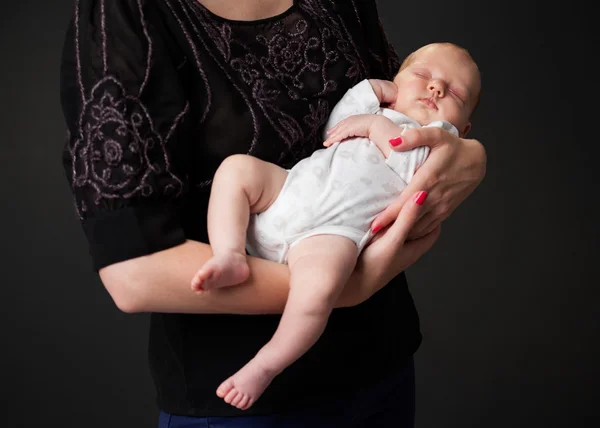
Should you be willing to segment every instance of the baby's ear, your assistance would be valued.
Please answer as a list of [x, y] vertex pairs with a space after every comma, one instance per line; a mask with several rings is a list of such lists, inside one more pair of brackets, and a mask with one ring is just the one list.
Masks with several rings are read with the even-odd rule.
[[471, 124], [470, 122], [465, 126], [464, 130], [460, 133], [460, 137], [463, 138], [466, 136], [471, 129]]

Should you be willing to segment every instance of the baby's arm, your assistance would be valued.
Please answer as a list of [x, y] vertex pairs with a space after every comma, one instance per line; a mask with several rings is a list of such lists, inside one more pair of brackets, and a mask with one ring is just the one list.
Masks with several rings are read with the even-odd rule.
[[351, 137], [364, 137], [368, 138], [376, 145], [387, 159], [392, 149], [383, 137], [395, 133], [400, 135], [403, 129], [386, 117], [381, 115], [371, 114], [362, 114], [360, 115], [354, 115], [343, 120], [329, 130], [327, 139], [322, 145], [328, 147], [336, 142], [340, 142], [345, 139]]
[[[391, 106], [395, 103], [397, 92], [396, 86], [393, 82], [374, 79], [369, 80], [365, 79], [347, 91], [339, 102], [334, 107], [324, 128], [324, 132], [326, 132], [342, 120], [354, 115], [375, 113], [379, 111], [382, 104], [389, 104]], [[328, 139], [325, 133], [323, 138]]]
[[[331, 114], [325, 130], [326, 132], [324, 146], [328, 147], [334, 143], [353, 136], [370, 138], [372, 133], [376, 136], [382, 134], [386, 131], [394, 132], [393, 126], [397, 128], [388, 118], [374, 114], [379, 111], [382, 105], [393, 107], [397, 98], [397, 86], [391, 81], [376, 79], [369, 79], [361, 82], [349, 90], [335, 107]], [[375, 143], [387, 158], [390, 150], [388, 145]], [[374, 141], [382, 142], [381, 137]]]
[[390, 108], [394, 107], [397, 97], [397, 92], [398, 92], [396, 84], [390, 81], [377, 79], [369, 79], [369, 82], [376, 96], [379, 101], [380, 105], [386, 105]]

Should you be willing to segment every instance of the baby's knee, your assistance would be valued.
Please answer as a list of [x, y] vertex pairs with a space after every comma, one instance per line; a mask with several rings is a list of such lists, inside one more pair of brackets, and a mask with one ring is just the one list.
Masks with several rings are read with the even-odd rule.
[[223, 160], [216, 172], [215, 177], [216, 180], [226, 177], [229, 179], [237, 177], [241, 179], [247, 177], [253, 173], [254, 165], [257, 159], [249, 155], [243, 154], [235, 154], [229, 156]]
[[225, 170], [231, 172], [244, 171], [252, 163], [253, 157], [249, 155], [243, 154], [235, 154], [227, 157], [222, 161], [218, 169], [219, 170]]
[[309, 313], [314, 314], [328, 314], [332, 310], [335, 303], [343, 286], [340, 284], [333, 278], [322, 277], [314, 282], [313, 286], [308, 286], [306, 292], [307, 296], [304, 310]]

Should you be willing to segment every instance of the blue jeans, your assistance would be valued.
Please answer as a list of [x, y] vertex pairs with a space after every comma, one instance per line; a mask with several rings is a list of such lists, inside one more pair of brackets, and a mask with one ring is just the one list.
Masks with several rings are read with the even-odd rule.
[[230, 417], [192, 417], [173, 415], [161, 411], [158, 428], [334, 428], [413, 428], [415, 412], [415, 382], [414, 363], [412, 359], [404, 369], [367, 389], [362, 390], [352, 397], [324, 403], [316, 407], [304, 408], [291, 412], [273, 415]]

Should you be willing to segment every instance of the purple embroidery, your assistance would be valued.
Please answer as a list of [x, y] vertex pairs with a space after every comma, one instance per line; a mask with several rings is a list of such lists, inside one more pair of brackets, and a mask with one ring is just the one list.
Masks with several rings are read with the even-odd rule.
[[[248, 96], [238, 85], [228, 72], [228, 68], [223, 66], [214, 55], [212, 51], [207, 45], [198, 28], [194, 24], [189, 11], [185, 4], [180, 0], [178, 0], [187, 18], [194, 30], [200, 42], [208, 55], [216, 61], [219, 67], [232, 85], [241, 95], [251, 114], [253, 125], [253, 136], [250, 147], [247, 154], [253, 154], [258, 141], [259, 129], [259, 123], [257, 119], [256, 114]], [[231, 35], [230, 29], [224, 29], [222, 33], [214, 30], [204, 24], [204, 19], [209, 19], [208, 15], [204, 9], [200, 9], [196, 7], [194, 11], [195, 15], [206, 30], [216, 38], [213, 39], [221, 49], [221, 53], [228, 59], [229, 53], [228, 45], [220, 44], [218, 34], [223, 34], [226, 39]], [[204, 187], [212, 183], [212, 179], [198, 184], [198, 187]], [[199, 11], [204, 12], [204, 17], [199, 15]], [[196, 0], [191, 0], [195, 2], [195, 6], [199, 6]]]
[[[321, 138], [319, 134], [331, 111], [330, 99], [339, 99], [336, 93], [368, 76], [363, 57], [341, 16], [336, 12], [334, 0], [296, 0], [293, 12], [262, 27], [246, 26], [215, 19], [197, 0], [160, 0], [169, 8], [189, 46], [191, 65], [186, 57], [176, 68], [195, 67], [205, 86], [207, 102], [197, 107], [200, 124], [204, 122], [212, 106], [212, 94], [203, 61], [214, 63], [232, 89], [242, 97], [252, 120], [253, 134], [248, 153], [253, 155], [261, 138], [272, 128], [283, 146], [278, 161], [293, 162], [311, 154]], [[118, 79], [110, 74], [110, 67], [114, 66], [107, 42], [107, 25], [105, 13], [110, 4], [100, 0], [100, 38], [103, 77], [90, 92], [83, 85], [80, 43], [80, 0], [75, 0], [75, 41], [77, 76], [82, 108], [77, 135], [73, 135], [68, 148], [72, 161], [73, 186], [89, 188], [76, 193], [86, 198], [76, 202], [80, 215], [105, 200], [155, 196], [160, 192], [179, 195], [183, 187], [182, 181], [173, 174], [165, 146], [174, 134], [180, 122], [190, 111], [189, 103], [175, 118], [166, 135], [160, 135], [140, 98], [149, 81], [154, 57], [154, 45], [144, 11], [147, 5], [143, 0], [136, 0], [142, 31], [147, 43], [146, 69], [137, 96], [127, 93]], [[350, 8], [350, 19], [361, 25], [357, 3], [352, 1], [355, 17]], [[210, 186], [212, 179], [192, 184], [202, 187]], [[386, 65], [390, 68], [398, 58], [392, 54]]]
[[172, 4], [170, 0], [164, 0], [165, 4], [166, 3], [179, 24], [193, 53], [197, 68], [202, 78], [206, 88], [207, 94], [207, 101], [201, 118], [201, 122], [204, 121], [210, 109], [211, 105], [211, 100], [212, 96], [206, 75], [204, 71], [197, 51], [196, 46], [184, 24], [181, 19], [176, 13]]
[[80, 90], [81, 98], [82, 106], [85, 102], [85, 93], [82, 80], [81, 59], [80, 55], [79, 34], [80, 4], [80, 0], [76, 0], [75, 3], [74, 21], [75, 35], [76, 64], [77, 72], [78, 86]]
[[107, 44], [106, 23], [105, 4], [105, 0], [101, 0], [101, 22], [102, 42], [102, 46], [103, 68], [103, 76], [107, 76], [106, 75], [108, 71], [107, 54]]
[[177, 117], [166, 138], [162, 137], [154, 128], [152, 120], [144, 106], [138, 98], [127, 95], [124, 88], [115, 78], [108, 76], [103, 79], [92, 89], [90, 98], [83, 107], [81, 123], [85, 123], [71, 148], [72, 160], [73, 188], [86, 187], [92, 188], [82, 193], [90, 196], [85, 200], [79, 201], [78, 212], [85, 212], [90, 204], [99, 205], [103, 199], [129, 199], [135, 196], [149, 197], [159, 190], [165, 195], [178, 196], [183, 189], [183, 182], [172, 173], [165, 145], [179, 121], [188, 111], [188, 105]]
[[[246, 102], [254, 122], [254, 139], [248, 154], [253, 154], [256, 137], [260, 134], [256, 117], [256, 108], [262, 113], [287, 148], [280, 158], [291, 155], [298, 160], [314, 151], [314, 145], [307, 140], [315, 138], [325, 122], [331, 107], [325, 97], [338, 89], [338, 83], [328, 75], [334, 65], [340, 66], [340, 58], [347, 64], [346, 76], [351, 84], [355, 84], [367, 75], [361, 56], [340, 16], [333, 11], [334, 5], [332, 1], [308, 0], [296, 2], [297, 11], [269, 24], [266, 28], [241, 25], [224, 20], [218, 20], [203, 6], [195, 0], [179, 0], [201, 43]], [[188, 9], [195, 13], [196, 20], [191, 20]], [[213, 53], [217, 51], [221, 56], [217, 58]], [[196, 22], [201, 26], [197, 29]], [[232, 76], [232, 71], [238, 74]]]
[[144, 88], [145, 88], [148, 81], [151, 67], [153, 49], [152, 40], [149, 35], [147, 25], [145, 18], [144, 13], [141, 2], [141, 0], [137, 0], [137, 3], [140, 14], [143, 32], [147, 40], [148, 44], [147, 62], [145, 74], [144, 79], [139, 91], [139, 97], [143, 92]]
[[362, 23], [360, 18], [360, 14], [356, 6], [356, 2], [353, 0], [352, 1], [352, 2], [356, 18], [360, 26], [361, 25], [362, 27]]

